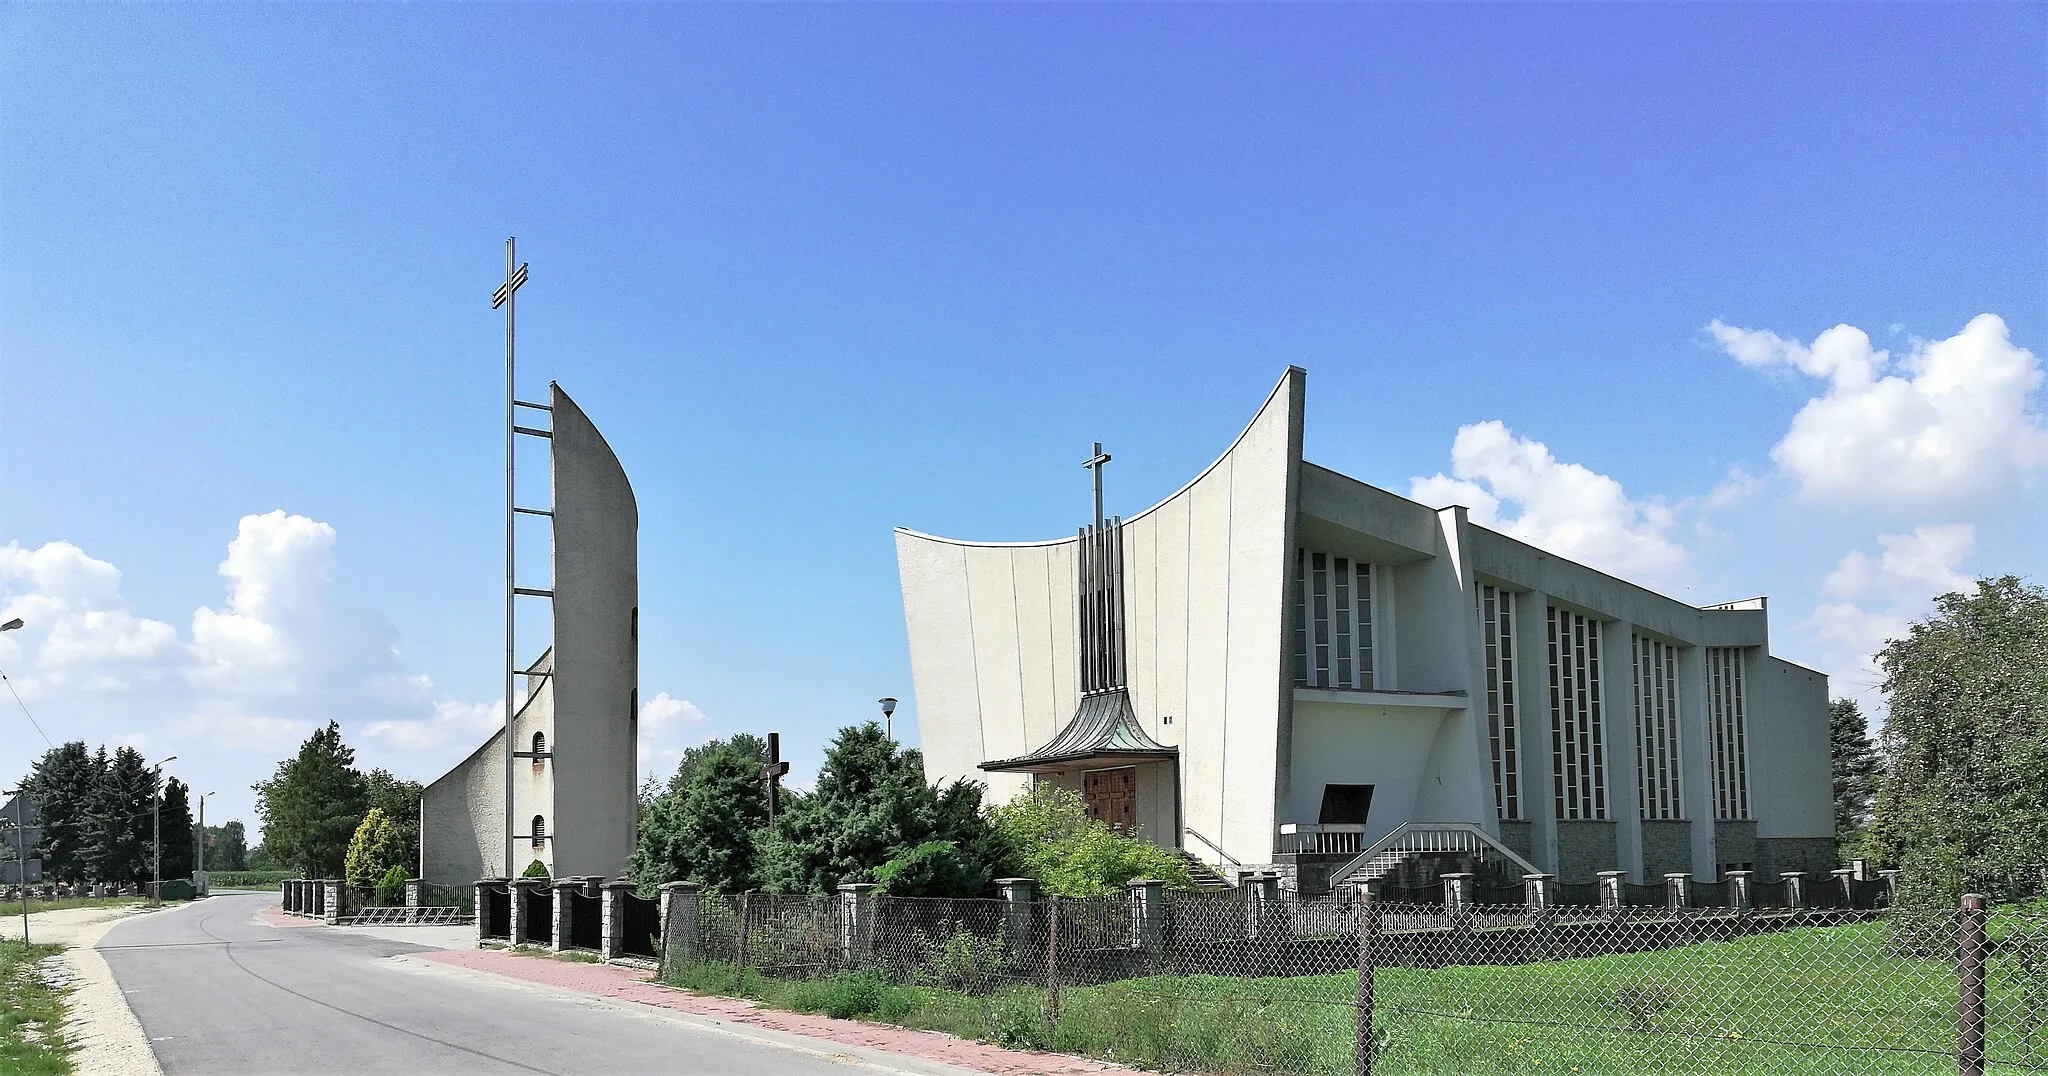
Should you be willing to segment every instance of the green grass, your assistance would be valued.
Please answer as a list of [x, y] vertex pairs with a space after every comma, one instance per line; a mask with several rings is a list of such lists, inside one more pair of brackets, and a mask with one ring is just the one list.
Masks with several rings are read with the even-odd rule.
[[[28, 910], [32, 914], [48, 911], [58, 911], [70, 909], [116, 907], [145, 904], [149, 899], [145, 896], [104, 897], [62, 898], [49, 901], [31, 898], [28, 903]], [[9, 915], [19, 916], [21, 912], [21, 901], [0, 901], [0, 920]]]
[[64, 1015], [63, 990], [46, 985], [38, 972], [38, 965], [62, 951], [60, 946], [35, 945], [24, 947], [21, 943], [0, 941], [0, 1073], [39, 1076], [72, 1073], [68, 1058], [70, 1047], [61, 1030]]
[[[1954, 1072], [1956, 984], [1952, 959], [1916, 959], [1895, 953], [1882, 922], [1779, 932], [1667, 950], [1514, 966], [1379, 969], [1375, 983], [1376, 1073], [1661, 1073], [1912, 1074]], [[1048, 1025], [1044, 990], [1020, 985], [982, 996], [889, 982], [874, 972], [845, 973], [815, 982], [775, 980], [725, 963], [680, 968], [669, 983], [705, 992], [748, 997], [773, 1007], [876, 1020], [1006, 1044], [1090, 1055], [1164, 1071], [1351, 1073], [1357, 973], [1262, 979], [1162, 976], [1063, 990], [1058, 1022]], [[2003, 946], [1990, 960], [1991, 1072], [2048, 1062], [2048, 963]], [[2030, 1038], [2025, 1017], [2030, 1002], [2045, 1018]]]
[[522, 944], [505, 947], [505, 951], [516, 955], [547, 958], [571, 962], [590, 963], [604, 963], [601, 953], [587, 950], [576, 950], [558, 951], [542, 946]]

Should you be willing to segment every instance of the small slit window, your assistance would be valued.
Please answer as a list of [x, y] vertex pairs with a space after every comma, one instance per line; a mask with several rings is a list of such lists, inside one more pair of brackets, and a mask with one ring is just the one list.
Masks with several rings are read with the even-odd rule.
[[531, 759], [534, 770], [538, 772], [545, 767], [547, 746], [544, 732], [537, 731], [532, 734], [531, 745]]
[[539, 848], [545, 844], [547, 839], [545, 817], [540, 815], [535, 815], [532, 820], [531, 827], [531, 842], [534, 847]]

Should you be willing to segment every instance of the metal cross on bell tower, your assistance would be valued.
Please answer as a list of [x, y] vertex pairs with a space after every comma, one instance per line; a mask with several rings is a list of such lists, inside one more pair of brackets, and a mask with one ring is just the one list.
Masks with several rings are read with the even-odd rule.
[[491, 308], [505, 310], [505, 404], [506, 412], [505, 459], [505, 533], [506, 537], [504, 723], [505, 782], [503, 870], [508, 877], [514, 875], [514, 840], [516, 809], [514, 802], [514, 725], [517, 703], [513, 692], [516, 666], [515, 641], [514, 521], [515, 517], [514, 447], [516, 430], [514, 294], [527, 280], [527, 265], [516, 261], [516, 237], [506, 240], [506, 280], [494, 291]]
[[1112, 461], [1112, 456], [1103, 451], [1101, 442], [1093, 442], [1092, 447], [1092, 456], [1081, 465], [1093, 472], [1093, 484], [1094, 504], [1093, 520], [1096, 528], [1100, 529], [1104, 521], [1103, 482], [1103, 466]]

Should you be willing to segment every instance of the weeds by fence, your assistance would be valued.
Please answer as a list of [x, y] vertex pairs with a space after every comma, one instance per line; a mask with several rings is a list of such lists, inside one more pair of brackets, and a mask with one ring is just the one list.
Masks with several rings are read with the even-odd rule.
[[857, 887], [828, 896], [674, 894], [665, 928], [664, 980], [682, 986], [838, 1016], [871, 1018], [1015, 1045], [1051, 1048], [1169, 1070], [1303, 1073], [1976, 1073], [2048, 1070], [2048, 905], [1915, 913], [1852, 907], [1699, 908], [1638, 899], [1597, 907], [1293, 899], [1250, 888], [1220, 895], [1164, 892], [1153, 886], [1114, 899], [1030, 901], [873, 898]]

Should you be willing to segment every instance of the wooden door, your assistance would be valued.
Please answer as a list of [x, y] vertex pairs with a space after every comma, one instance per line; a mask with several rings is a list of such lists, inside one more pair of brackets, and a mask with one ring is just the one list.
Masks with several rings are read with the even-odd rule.
[[1135, 832], [1135, 768], [1126, 767], [1117, 769], [1086, 772], [1084, 776], [1084, 799], [1090, 817], [1129, 832]]

